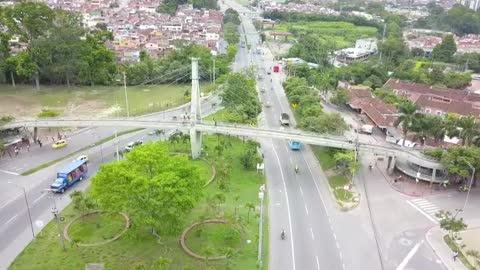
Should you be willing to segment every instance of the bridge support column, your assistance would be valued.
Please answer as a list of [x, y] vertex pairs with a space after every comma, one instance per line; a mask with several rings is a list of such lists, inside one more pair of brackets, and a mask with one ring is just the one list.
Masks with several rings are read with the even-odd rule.
[[191, 102], [191, 110], [190, 117], [191, 125], [190, 132], [191, 154], [193, 159], [200, 157], [201, 153], [202, 139], [202, 135], [200, 131], [196, 130], [195, 124], [201, 122], [201, 115], [200, 96], [199, 81], [198, 68], [198, 64], [199, 58], [192, 58], [192, 79]]
[[388, 159], [388, 165], [387, 172], [390, 174], [392, 174], [394, 170], [396, 161], [396, 157], [394, 156], [389, 156]]

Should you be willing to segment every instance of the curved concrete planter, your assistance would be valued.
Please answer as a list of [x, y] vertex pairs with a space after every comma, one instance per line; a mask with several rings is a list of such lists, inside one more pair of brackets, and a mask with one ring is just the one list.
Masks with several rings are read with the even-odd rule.
[[[189, 249], [185, 242], [186, 236], [192, 229], [200, 225], [209, 224], [229, 224], [239, 232], [241, 236], [241, 244], [239, 248], [235, 250], [235, 253], [239, 252], [246, 244], [246, 239], [244, 230], [239, 226], [231, 223], [225, 220], [206, 220], [191, 224], [190, 226], [185, 229], [180, 238], [179, 241], [180, 246], [186, 254], [196, 259], [202, 260], [206, 260], [206, 257], [198, 254]], [[208, 260], [219, 260], [226, 259], [226, 255], [221, 255], [223, 256], [218, 256], [208, 257]]]
[[[129, 229], [131, 224], [130, 219], [125, 213], [118, 212], [117, 214], [121, 215], [124, 218], [125, 222], [125, 226], [123, 230], [118, 234], [112, 238], [101, 242], [93, 243], [77, 243], [78, 247], [79, 246], [87, 247], [98, 246], [110, 243], [118, 239]], [[81, 218], [90, 215], [103, 213], [106, 211], [99, 210], [87, 213], [83, 215], [78, 216], [68, 223], [64, 229], [64, 236], [66, 240], [70, 242], [72, 241], [69, 235], [69, 230], [71, 226]]]

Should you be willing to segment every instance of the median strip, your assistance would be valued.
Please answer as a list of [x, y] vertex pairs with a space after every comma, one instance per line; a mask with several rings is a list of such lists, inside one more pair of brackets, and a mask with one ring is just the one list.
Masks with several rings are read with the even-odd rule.
[[[66, 159], [76, 155], [82, 152], [99, 145], [109, 141], [115, 138], [115, 134], [110, 136], [106, 137], [96, 142], [92, 145], [87, 146], [60, 158], [53, 160], [21, 173], [22, 176], [26, 176], [34, 173], [42, 169], [46, 168]], [[143, 128], [137, 128], [135, 129], [128, 130], [121, 132], [117, 133], [117, 137], [131, 133], [133, 133], [145, 129]]]

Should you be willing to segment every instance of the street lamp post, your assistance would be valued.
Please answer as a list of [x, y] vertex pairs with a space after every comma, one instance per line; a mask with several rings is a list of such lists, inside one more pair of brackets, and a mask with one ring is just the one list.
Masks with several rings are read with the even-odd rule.
[[115, 137], [116, 151], [117, 161], [121, 160], [120, 159], [119, 154], [119, 150], [118, 145], [119, 143], [117, 135], [117, 130], [115, 130]]
[[263, 264], [263, 260], [262, 256], [263, 250], [262, 244], [263, 246], [263, 215], [264, 195], [265, 187], [263, 184], [260, 188], [260, 191], [258, 195], [260, 200], [261, 205], [260, 208], [260, 213], [259, 232], [259, 237], [258, 256], [258, 263], [260, 267], [261, 268]]
[[472, 169], [472, 173], [470, 182], [469, 187], [467, 193], [467, 194], [464, 205], [462, 209], [462, 211], [465, 211], [466, 205], [467, 205], [470, 193], [474, 179], [475, 171], [476, 171], [475, 169], [471, 164], [471, 163], [466, 160], [464, 160], [467, 165]]
[[43, 193], [44, 192], [47, 192], [51, 194], [48, 197], [48, 198], [53, 200], [53, 206], [51, 210], [51, 211], [54, 216], [55, 220], [57, 224], [58, 233], [63, 251], [66, 251], [65, 243], [61, 225], [61, 221], [65, 220], [64, 219], [64, 218], [59, 216], [59, 212], [56, 206], [56, 202], [55, 201], [56, 199], [54, 195], [55, 190], [51, 189], [44, 189]]
[[15, 185], [17, 187], [22, 189], [23, 191], [25, 201], [27, 209], [29, 221], [32, 233], [32, 236], [35, 237], [35, 234], [32, 220], [30, 208], [28, 201], [28, 200], [25, 187], [18, 185], [10, 181], [7, 183]]
[[127, 117], [129, 117], [129, 105], [127, 92], [126, 81], [126, 72], [123, 72], [124, 89], [125, 98], [126, 102], [126, 107]]

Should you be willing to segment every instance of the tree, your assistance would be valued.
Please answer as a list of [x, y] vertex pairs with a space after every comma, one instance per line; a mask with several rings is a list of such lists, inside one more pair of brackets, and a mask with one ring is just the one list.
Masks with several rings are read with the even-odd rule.
[[350, 177], [356, 173], [360, 167], [360, 165], [358, 161], [355, 156], [355, 152], [353, 151], [339, 151], [334, 154], [334, 159], [336, 163], [336, 167], [338, 171], [339, 170], [341, 174], [345, 176]]
[[228, 190], [228, 189], [230, 185], [230, 178], [232, 167], [233, 167], [232, 162], [229, 158], [224, 156], [219, 156], [221, 157], [218, 157], [215, 163], [216, 174], [216, 178], [218, 182], [220, 190]]
[[224, 90], [221, 94], [222, 100], [222, 105], [226, 108], [239, 114], [242, 115], [246, 123], [250, 122], [255, 121], [257, 116], [261, 110], [260, 104], [257, 97], [255, 86], [255, 81], [249, 78], [245, 75], [241, 73], [230, 73], [226, 78], [224, 85]]
[[215, 253], [214, 254], [215, 250], [213, 247], [209, 246], [205, 246], [202, 250], [203, 254], [205, 258], [205, 265], [208, 270], [208, 268], [210, 259]]
[[222, 211], [221, 210], [221, 205], [226, 202], [226, 197], [224, 193], [222, 192], [217, 192], [219, 193], [215, 193], [213, 197], [213, 200], [216, 204], [216, 212]]
[[[457, 177], [461, 179], [468, 179], [471, 175], [472, 171], [467, 162], [471, 164], [476, 170], [476, 174], [480, 169], [480, 149], [476, 147], [453, 147], [448, 149], [448, 151], [442, 155], [441, 163], [446, 169], [450, 175]], [[476, 177], [474, 177], [474, 181], [471, 185], [476, 186]]]
[[95, 208], [96, 206], [95, 202], [93, 201], [91, 197], [84, 194], [83, 192], [79, 191], [74, 191], [74, 192], [70, 194], [71, 200], [72, 198], [73, 207], [76, 211], [80, 212], [83, 215], [87, 212]]
[[236, 25], [240, 25], [241, 21], [240, 20], [239, 13], [235, 10], [231, 8], [228, 8], [225, 12], [223, 20], [224, 24], [229, 23], [229, 22], [234, 24]]
[[201, 197], [203, 184], [198, 167], [191, 163], [185, 156], [171, 156], [165, 143], [158, 142], [138, 147], [126, 155], [126, 159], [118, 162], [103, 165], [98, 173], [92, 180], [92, 195], [104, 209], [114, 211], [124, 211], [129, 214], [137, 225], [151, 227], [153, 233], [157, 230], [167, 234], [175, 233], [181, 226], [182, 219], [195, 205]]
[[247, 209], [247, 222], [249, 222], [250, 211], [255, 210], [255, 204], [251, 202], [249, 202], [245, 204], [245, 206]]
[[417, 112], [417, 107], [418, 106], [413, 103], [409, 102], [405, 102], [399, 105], [398, 109], [400, 114], [395, 123], [394, 124], [397, 128], [401, 123], [403, 134], [403, 139], [402, 146], [404, 146], [407, 136], [408, 131], [410, 130], [412, 126], [415, 126], [417, 122], [420, 118], [421, 114]]
[[345, 90], [341, 89], [338, 89], [335, 93], [335, 95], [330, 99], [330, 103], [331, 102], [336, 105], [344, 105], [349, 101]]
[[454, 240], [457, 236], [458, 232], [465, 230], [468, 226], [464, 223], [463, 218], [456, 218], [456, 216], [454, 216], [448, 211], [443, 211], [443, 210], [439, 212], [435, 215], [440, 219], [440, 227], [448, 232], [451, 239]]
[[479, 136], [480, 133], [478, 123], [477, 125], [475, 117], [471, 116], [466, 116], [468, 117], [463, 117], [458, 120], [457, 123], [459, 129], [457, 134], [456, 135], [462, 139], [462, 145], [464, 145], [469, 146], [474, 139]]
[[443, 38], [443, 39], [441, 43], [434, 47], [433, 51], [432, 52], [432, 59], [437, 60], [445, 62], [452, 62], [453, 58], [453, 55], [456, 53], [457, 49], [453, 35], [448, 35]]
[[323, 113], [318, 116], [306, 117], [302, 119], [299, 126], [309, 131], [320, 133], [325, 133], [329, 134], [340, 135], [344, 133], [348, 128], [348, 127], [343, 118], [337, 113]]
[[197, 9], [202, 9], [202, 8], [214, 10], [218, 9], [218, 7], [217, 0], [192, 0], [193, 7]]

